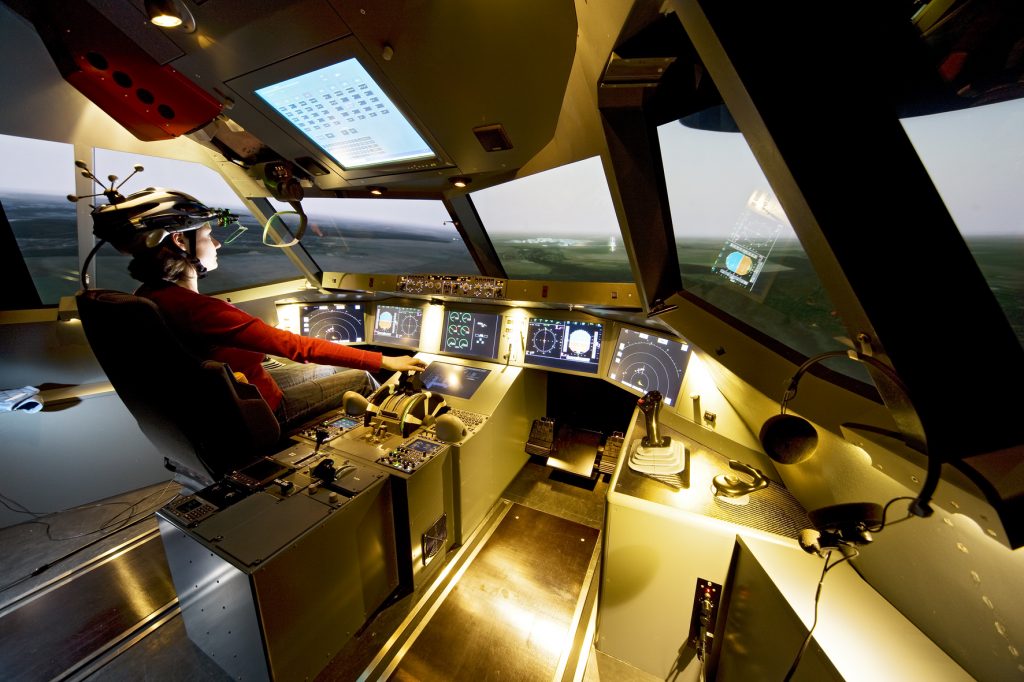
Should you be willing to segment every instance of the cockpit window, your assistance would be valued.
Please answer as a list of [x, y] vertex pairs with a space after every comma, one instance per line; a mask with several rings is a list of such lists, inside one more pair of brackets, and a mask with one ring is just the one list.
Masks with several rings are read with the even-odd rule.
[[[676, 121], [661, 125], [658, 131], [683, 288], [789, 347], [808, 356], [850, 347], [847, 333], [780, 204], [742, 134], [695, 129]], [[836, 364], [837, 371], [847, 370], [851, 363]]]
[[509, 278], [608, 282], [630, 282], [634, 280], [600, 157], [593, 157], [471, 193], [470, 198]]
[[0, 155], [5, 161], [0, 167], [0, 202], [42, 305], [57, 305], [62, 296], [73, 296], [80, 286], [76, 218], [76, 208], [66, 197], [75, 191], [74, 149], [70, 144], [4, 135], [0, 135]]
[[1018, 204], [1024, 183], [1024, 99], [1013, 100], [955, 111], [903, 119], [902, 124], [973, 256], [1021, 343], [1024, 344], [1024, 271], [1020, 268], [1024, 260], [1024, 224]]
[[[444, 203], [434, 199], [415, 199], [355, 198], [333, 199], [311, 197], [302, 200], [301, 205], [309, 220], [301, 244], [321, 269], [329, 272], [397, 274], [401, 273], [480, 274]], [[279, 211], [293, 211], [292, 206], [272, 200], [272, 205]]]
[[[204, 279], [203, 288], [209, 292], [230, 291], [260, 284], [299, 278], [301, 273], [280, 249], [268, 248], [261, 243], [262, 225], [245, 207], [223, 178], [211, 169], [197, 163], [96, 148], [93, 168], [97, 177], [104, 178], [110, 173], [126, 179], [135, 164], [141, 164], [145, 169], [128, 180], [119, 190], [125, 195], [149, 187], [160, 187], [181, 190], [209, 206], [228, 209], [239, 217], [239, 223], [248, 229], [223, 249], [218, 260], [218, 267]], [[127, 274], [129, 258], [106, 246], [96, 256], [96, 286], [131, 292], [140, 285]], [[213, 235], [219, 239], [225, 238], [234, 232], [234, 227]]]

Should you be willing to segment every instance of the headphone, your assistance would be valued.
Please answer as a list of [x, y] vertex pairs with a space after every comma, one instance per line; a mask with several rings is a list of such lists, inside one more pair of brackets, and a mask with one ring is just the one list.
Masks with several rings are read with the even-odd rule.
[[[769, 418], [760, 428], [759, 439], [768, 457], [779, 464], [797, 464], [815, 455], [819, 437], [814, 426], [805, 419], [786, 412], [788, 403], [796, 396], [798, 384], [804, 373], [813, 365], [828, 358], [844, 356], [880, 371], [906, 396], [907, 388], [891, 368], [875, 358], [853, 350], [826, 352], [812, 357], [801, 364], [790, 380], [782, 400], [780, 413]], [[808, 513], [814, 527], [800, 532], [799, 545], [807, 552], [820, 554], [825, 550], [872, 542], [871, 533], [883, 529], [884, 515], [881, 505], [867, 502], [855, 502], [828, 506]], [[929, 456], [926, 480], [919, 494], [909, 507], [910, 513], [920, 517], [927, 517], [934, 513], [929, 503], [938, 483], [941, 471], [941, 463]]]

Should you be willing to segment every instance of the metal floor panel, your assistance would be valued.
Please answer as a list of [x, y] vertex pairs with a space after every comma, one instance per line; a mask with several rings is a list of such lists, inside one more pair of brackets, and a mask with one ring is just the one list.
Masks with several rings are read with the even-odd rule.
[[50, 680], [61, 677], [104, 650], [153, 616], [166, 610], [176, 599], [161, 541], [156, 534], [143, 543], [119, 553], [63, 585], [30, 599], [0, 619], [0, 669], [4, 680]]
[[575, 631], [583, 589], [593, 565], [599, 530], [514, 503], [489, 539], [409, 647], [388, 679], [397, 680], [438, 681], [508, 679], [527, 681], [554, 679], [565, 662]]

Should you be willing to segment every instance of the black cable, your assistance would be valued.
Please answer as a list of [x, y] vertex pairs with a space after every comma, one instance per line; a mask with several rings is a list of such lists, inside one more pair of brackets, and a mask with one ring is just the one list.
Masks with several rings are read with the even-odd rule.
[[[36, 517], [44, 516], [47, 514], [34, 512], [15, 500], [0, 493], [0, 505], [2, 505], [12, 512], [22, 514], [27, 514]], [[11, 507], [11, 504], [15, 505], [20, 508]]]
[[149, 514], [146, 514], [112, 532], [95, 539], [78, 548], [77, 548], [50, 562], [44, 564], [38, 567], [28, 574], [12, 582], [0, 587], [0, 594], [23, 582], [39, 575], [51, 568], [92, 546], [100, 542], [114, 533], [141, 523], [149, 518]]
[[867, 529], [871, 532], [876, 533], [883, 531], [888, 526], [894, 525], [901, 522], [917, 516], [916, 514], [910, 513], [905, 517], [896, 521], [889, 523], [886, 521], [889, 508], [894, 503], [901, 500], [915, 501], [917, 498], [909, 496], [899, 496], [888, 501], [884, 506], [882, 512], [882, 519], [880, 525]]
[[[826, 575], [830, 568], [829, 563], [832, 552], [830, 549], [826, 554], [822, 573], [817, 586], [814, 602], [814, 616], [812, 625], [801, 645], [794, 660], [784, 678], [784, 682], [789, 682], [794, 674], [803, 655], [810, 641], [818, 621], [818, 609], [824, 580]], [[844, 558], [836, 562], [835, 566], [848, 558], [845, 556]]]
[[[57, 558], [38, 567], [29, 573], [11, 582], [0, 587], [0, 594], [28, 580], [41, 574], [47, 570], [120, 531], [138, 524], [148, 519], [157, 507], [154, 507], [137, 515], [133, 513], [128, 516], [121, 525], [107, 533]], [[65, 538], [54, 538], [50, 533], [50, 523], [43, 521], [31, 521], [26, 523], [45, 525], [47, 538], [52, 541], [61, 541], [75, 539], [98, 533], [108, 529], [116, 519], [123, 515], [126, 511], [135, 509], [138, 505], [155, 496], [162, 496], [175, 481], [171, 480], [160, 491], [149, 494], [132, 503], [124, 502], [106, 502], [90, 506], [94, 507], [105, 506], [111, 504], [125, 504], [129, 506], [104, 523], [97, 530]], [[64, 510], [69, 511], [85, 509], [89, 507], [84, 506]], [[36, 514], [27, 510], [21, 513]]]
[[88, 268], [92, 260], [98, 251], [107, 242], [101, 238], [98, 242], [88, 254], [83, 263], [80, 273], [80, 280], [83, 290], [89, 290], [88, 275]]

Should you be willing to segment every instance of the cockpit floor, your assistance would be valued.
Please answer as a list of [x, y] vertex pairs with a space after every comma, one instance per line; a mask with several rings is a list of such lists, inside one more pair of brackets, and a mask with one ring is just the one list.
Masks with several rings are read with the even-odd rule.
[[[101, 503], [40, 519], [50, 524], [51, 537], [75, 539], [50, 541], [43, 525], [26, 524], [0, 529], [0, 641], [5, 642], [0, 658], [5, 680], [57, 679], [226, 680], [231, 678], [189, 640], [178, 611], [152, 512], [178, 493], [176, 486], [163, 483]], [[579, 615], [580, 597], [598, 561], [607, 481], [576, 479], [531, 460], [507, 488], [500, 503], [509, 508], [446, 599], [440, 601], [415, 638], [405, 640], [403, 656], [387, 670], [392, 679], [486, 679], [480, 666], [492, 666], [515, 660], [540, 674], [516, 679], [550, 679], [560, 659], [548, 651], [560, 626], [565, 640], [568, 622]], [[358, 679], [414, 607], [422, 589], [387, 602], [317, 678], [321, 681]], [[122, 519], [133, 524], [113, 533], [96, 532], [118, 509], [127, 509], [125, 517], [106, 529], [115, 530]], [[597, 663], [609, 664], [608, 659], [593, 651], [586, 679], [597, 680]], [[432, 678], [423, 674], [428, 668], [441, 672]], [[483, 598], [466, 601], [475, 592]]]

